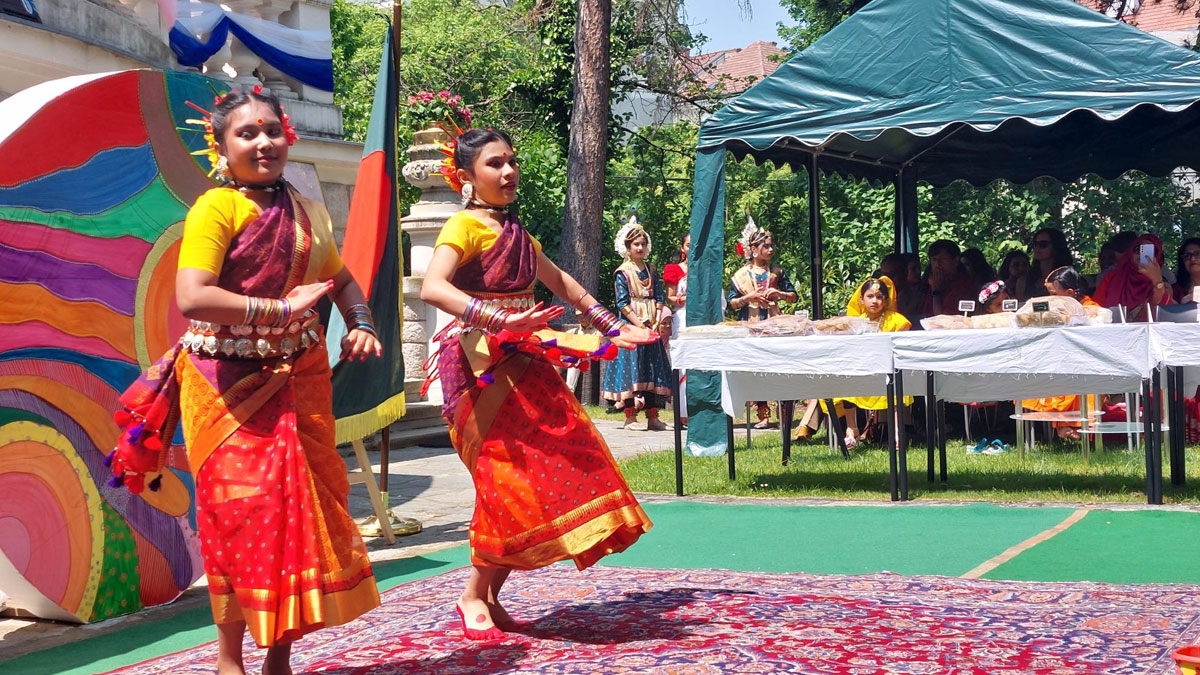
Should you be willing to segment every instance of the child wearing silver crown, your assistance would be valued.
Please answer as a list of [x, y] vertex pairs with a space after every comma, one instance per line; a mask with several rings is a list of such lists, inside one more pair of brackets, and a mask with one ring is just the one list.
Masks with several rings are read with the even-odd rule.
[[[770, 264], [773, 253], [773, 243], [770, 232], [756, 226], [752, 218], [748, 218], [748, 222], [738, 243], [738, 253], [749, 261], [733, 274], [726, 300], [728, 308], [737, 312], [737, 319], [741, 321], [759, 321], [780, 314], [779, 301], [795, 302], [798, 296], [790, 280], [779, 266]], [[758, 421], [755, 428], [765, 428], [769, 425], [770, 407], [766, 401], [755, 402]]]
[[[602, 388], [602, 397], [625, 412], [625, 429], [662, 431], [671, 428], [659, 419], [659, 411], [671, 394], [671, 370], [666, 350], [662, 341], [639, 345], [636, 350], [623, 351], [606, 368]], [[663, 287], [646, 259], [651, 249], [650, 237], [633, 215], [618, 232], [613, 247], [625, 259], [614, 273], [614, 288], [618, 312], [628, 324], [657, 330], [671, 312], [664, 305]], [[646, 423], [644, 428], [636, 422], [637, 410], [645, 409]]]

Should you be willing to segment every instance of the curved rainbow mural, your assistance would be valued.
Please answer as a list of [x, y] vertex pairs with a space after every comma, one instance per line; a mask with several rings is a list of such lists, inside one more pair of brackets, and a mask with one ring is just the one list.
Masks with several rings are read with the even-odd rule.
[[174, 448], [162, 490], [135, 496], [106, 484], [110, 474], [101, 462], [119, 432], [111, 418], [122, 390], [184, 331], [184, 321], [174, 302], [174, 277], [182, 228], [188, 205], [212, 185], [194, 152], [205, 147], [201, 132], [183, 121], [196, 116], [185, 100], [209, 107], [222, 84], [195, 74], [137, 70], [67, 78], [36, 86], [0, 102], [0, 589], [12, 597], [11, 604], [46, 618], [88, 623], [173, 600], [203, 573], [195, 537], [194, 488], [182, 448]]

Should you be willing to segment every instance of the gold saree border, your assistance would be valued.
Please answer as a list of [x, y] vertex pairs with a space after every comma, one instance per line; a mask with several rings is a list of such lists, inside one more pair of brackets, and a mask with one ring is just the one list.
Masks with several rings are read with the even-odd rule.
[[[523, 550], [508, 554], [501, 554], [482, 549], [476, 543], [482, 538], [472, 532], [470, 555], [473, 564], [528, 570], [540, 568], [561, 560], [572, 559], [579, 569], [585, 569], [605, 555], [623, 551], [654, 526], [640, 505], [634, 503], [596, 517], [561, 535]], [[605, 549], [597, 552], [597, 547]]]
[[[257, 589], [246, 589], [226, 594], [210, 594], [214, 623], [223, 624], [244, 621], [257, 645], [262, 648], [294, 640], [306, 634], [320, 629], [344, 624], [379, 606], [380, 600], [377, 587], [369, 571], [354, 586], [341, 590], [323, 593], [320, 589], [309, 589], [287, 598], [285, 606], [276, 610], [256, 609], [248, 606], [257, 593], [264, 592]], [[280, 616], [288, 618], [281, 623]]]

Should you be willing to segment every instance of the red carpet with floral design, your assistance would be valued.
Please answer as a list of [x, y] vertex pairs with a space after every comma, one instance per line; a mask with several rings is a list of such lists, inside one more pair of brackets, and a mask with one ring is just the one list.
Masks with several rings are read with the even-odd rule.
[[[396, 587], [384, 594], [384, 606], [349, 624], [313, 634], [295, 644], [294, 672], [348, 675], [391, 673], [717, 674], [722, 673], [878, 674], [887, 673], [1022, 675], [1173, 673], [1171, 651], [1178, 645], [1200, 641], [1200, 586], [1011, 582], [881, 574], [854, 576], [743, 573], [718, 570], [668, 570], [601, 567], [579, 573], [564, 564], [533, 572], [512, 575], [506, 605], [516, 618], [533, 620], [523, 631], [495, 643], [471, 643], [461, 637], [453, 606], [466, 578], [463, 569]], [[212, 672], [217, 646], [212, 643], [113, 672], [184, 675]], [[262, 653], [247, 643], [247, 672], [259, 671]]]

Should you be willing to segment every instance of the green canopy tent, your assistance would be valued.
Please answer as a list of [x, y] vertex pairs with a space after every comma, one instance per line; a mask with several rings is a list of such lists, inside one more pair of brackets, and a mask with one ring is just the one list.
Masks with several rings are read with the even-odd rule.
[[[821, 250], [819, 225], [819, 174], [826, 171], [896, 184], [895, 244], [897, 252], [917, 249], [916, 181], [942, 186], [960, 179], [979, 186], [999, 178], [1022, 183], [1044, 175], [1068, 182], [1090, 172], [1111, 178], [1133, 169], [1162, 176], [1181, 166], [1200, 166], [1200, 56], [1068, 0], [875, 0], [703, 122], [699, 135], [691, 223], [692, 244], [688, 312], [689, 324], [720, 322], [724, 237], [724, 173], [727, 154], [808, 169], [813, 314], [821, 316]], [[694, 454], [721, 454], [726, 446], [726, 422], [720, 408], [720, 381], [716, 373], [694, 372], [688, 374], [689, 450]]]

